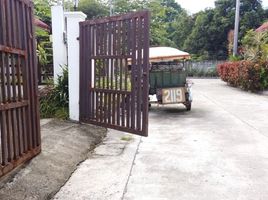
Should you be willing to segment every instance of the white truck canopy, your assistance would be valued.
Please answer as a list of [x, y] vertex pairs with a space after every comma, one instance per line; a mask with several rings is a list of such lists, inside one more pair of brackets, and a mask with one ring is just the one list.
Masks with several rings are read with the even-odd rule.
[[184, 59], [190, 59], [190, 54], [186, 52], [178, 50], [178, 49], [170, 47], [150, 47], [149, 52], [149, 56], [150, 62], [151, 62], [170, 61]]

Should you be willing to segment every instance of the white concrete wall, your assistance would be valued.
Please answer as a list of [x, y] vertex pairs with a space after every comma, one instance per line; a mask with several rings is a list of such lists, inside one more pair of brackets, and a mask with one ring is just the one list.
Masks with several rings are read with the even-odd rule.
[[62, 66], [68, 65], [67, 64], [67, 48], [65, 43], [64, 42], [65, 23], [64, 18], [64, 13], [63, 8], [61, 5], [51, 6], [52, 24], [52, 34], [53, 50], [54, 76], [54, 80], [55, 84], [58, 76], [58, 75], [62, 75]]
[[62, 66], [68, 65], [69, 81], [69, 118], [75, 121], [79, 121], [79, 67], [80, 62], [79, 59], [80, 58], [79, 51], [79, 40], [76, 38], [79, 38], [79, 22], [86, 20], [86, 15], [81, 12], [64, 12], [61, 4], [56, 6], [52, 6], [51, 10], [52, 12], [52, 31], [53, 51], [54, 73], [54, 82], [56, 83], [57, 77], [62, 74]]
[[75, 121], [79, 121], [79, 89], [80, 91], [79, 84], [80, 80], [79, 79], [80, 76], [79, 71], [80, 60], [79, 49], [79, 39], [78, 41], [79, 35], [79, 22], [83, 21], [86, 19], [86, 15], [84, 13], [80, 12], [65, 12], [64, 16], [66, 17], [67, 26], [67, 42], [68, 46], [67, 50], [68, 60], [69, 84], [69, 115], [70, 119]]

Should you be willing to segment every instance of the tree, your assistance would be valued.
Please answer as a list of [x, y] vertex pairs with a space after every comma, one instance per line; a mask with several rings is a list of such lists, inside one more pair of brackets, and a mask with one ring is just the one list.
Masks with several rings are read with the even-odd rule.
[[175, 20], [173, 21], [172, 26], [174, 31], [172, 33], [171, 31], [170, 37], [171, 37], [173, 42], [175, 43], [178, 48], [183, 49], [184, 45], [185, 42], [187, 38], [191, 33], [194, 26], [195, 21], [194, 17], [188, 15], [186, 11], [182, 11], [181, 13], [177, 15]]
[[[261, 4], [262, 0], [241, 0], [240, 13], [240, 38], [241, 38], [246, 34], [247, 30], [256, 28], [264, 21], [265, 17], [265, 13], [263, 9]], [[219, 16], [227, 22], [226, 25], [227, 26], [231, 29], [232, 29], [234, 25], [235, 9], [235, 0], [219, 0], [215, 1], [215, 9]]]
[[114, 9], [114, 13], [116, 14], [120, 14], [129, 12], [141, 10], [145, 8], [147, 3], [147, 1], [143, 0], [133, 0], [129, 1], [125, 0], [113, 0]]
[[178, 15], [182, 12], [185, 12], [178, 3], [174, 0], [162, 0], [161, 5], [164, 6], [166, 14], [165, 12], [165, 22], [170, 23], [175, 20]]
[[124, 0], [114, 0], [114, 10], [115, 14], [120, 14], [128, 12], [146, 9], [150, 11], [151, 13], [150, 38], [150, 42], [151, 46], [177, 46], [172, 40], [171, 36], [174, 31], [172, 24], [176, 17], [178, 13], [180, 13], [182, 9], [174, 0], [134, 0], [130, 1]]
[[79, 3], [77, 10], [84, 12], [87, 16], [87, 19], [92, 19], [101, 17], [110, 15], [109, 14], [109, 11], [108, 6], [100, 1], [96, 0], [81, 0]]
[[177, 45], [173, 39], [173, 36], [176, 29], [174, 27], [174, 22], [176, 21], [177, 15], [178, 17], [181, 13], [185, 13], [187, 12], [183, 9], [181, 7], [175, 0], [162, 0], [161, 4], [165, 11], [164, 22], [166, 24], [167, 28], [167, 37], [171, 42], [172, 40], [173, 45], [171, 46], [177, 47]]
[[208, 59], [216, 56], [212, 55], [214, 54], [213, 50], [215, 49], [215, 45], [217, 34], [213, 34], [217, 32], [217, 30], [214, 24], [214, 11], [215, 10], [211, 9], [203, 12], [198, 13], [198, 14], [195, 21], [194, 28], [185, 41], [183, 49], [184, 49], [194, 54], [200, 55], [204, 59]]
[[[119, 14], [146, 9], [151, 12], [150, 37], [150, 46], [173, 46], [189, 52], [195, 54], [202, 59], [226, 59], [228, 56], [228, 32], [234, 28], [235, 8], [235, 0], [215, 0], [215, 9], [209, 9], [190, 16], [175, 0], [113, 0], [114, 8], [114, 14]], [[263, 10], [261, 3], [261, 0], [241, 0], [241, 12], [240, 31], [239, 38], [241, 39], [249, 29], [254, 29], [261, 25], [268, 16], [268, 10]], [[82, 11], [87, 15], [89, 19], [97, 18], [109, 15], [109, 8], [108, 1], [98, 0], [80, 0], [78, 10]], [[50, 5], [54, 0], [35, 0], [36, 10], [37, 16], [50, 25]]]
[[[178, 28], [177, 26], [176, 33], [179, 35], [172, 37], [175, 39], [185, 39], [184, 42], [183, 49], [195, 54], [196, 54], [202, 58], [211, 59], [226, 59], [228, 56], [228, 32], [234, 28], [235, 8], [235, 0], [217, 0], [215, 3], [215, 9], [210, 9], [197, 13], [195, 17], [195, 21], [194, 26], [190, 34], [186, 38], [186, 39], [181, 36], [185, 35], [185, 32], [190, 30], [190, 28], [184, 24], [185, 28], [184, 30], [181, 24]], [[257, 28], [264, 21], [265, 13], [262, 8], [260, 0], [241, 0], [241, 12], [240, 31], [239, 38], [241, 39], [245, 34], [247, 30]], [[185, 20], [188, 18], [184, 18]]]
[[33, 3], [34, 1], [35, 16], [44, 22], [49, 25], [51, 24], [51, 8], [50, 8], [53, 3], [55, 3], [55, 0], [34, 0]]
[[168, 23], [165, 22], [166, 12], [166, 11], [165, 7], [161, 6], [161, 1], [157, 0], [152, 0], [154, 1], [150, 1], [147, 5], [147, 7], [151, 12], [151, 18], [150, 37], [150, 42], [151, 46], [175, 46], [175, 44], [169, 39], [168, 28]]

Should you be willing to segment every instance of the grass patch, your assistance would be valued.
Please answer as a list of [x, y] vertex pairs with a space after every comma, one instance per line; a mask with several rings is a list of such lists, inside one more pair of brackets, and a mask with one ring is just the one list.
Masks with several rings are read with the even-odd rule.
[[125, 136], [121, 137], [121, 140], [125, 141], [129, 141], [133, 140], [133, 137], [131, 136]]

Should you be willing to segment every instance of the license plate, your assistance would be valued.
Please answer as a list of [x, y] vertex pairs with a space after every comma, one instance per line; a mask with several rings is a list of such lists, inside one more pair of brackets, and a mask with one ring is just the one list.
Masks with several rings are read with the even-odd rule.
[[185, 93], [184, 88], [169, 88], [165, 89], [162, 89], [162, 102], [163, 104], [178, 103], [185, 102]]

